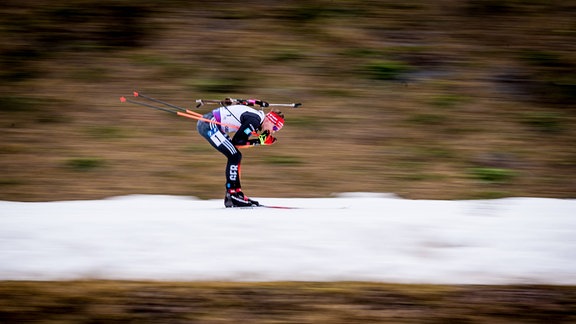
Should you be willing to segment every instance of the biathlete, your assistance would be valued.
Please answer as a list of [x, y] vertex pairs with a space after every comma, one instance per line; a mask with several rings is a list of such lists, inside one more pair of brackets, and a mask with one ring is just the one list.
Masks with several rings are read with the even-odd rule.
[[[284, 115], [279, 111], [273, 110], [267, 113], [261, 110], [252, 108], [256, 105], [263, 107], [270, 107], [267, 102], [255, 99], [243, 100], [232, 100], [228, 99], [221, 106], [202, 116], [211, 122], [199, 120], [197, 126], [198, 132], [216, 149], [227, 157], [226, 172], [226, 191], [224, 201], [225, 207], [244, 207], [259, 206], [258, 202], [249, 198], [242, 192], [240, 178], [240, 168], [242, 157], [239, 148], [261, 145], [270, 145], [278, 141], [273, 135], [284, 126]], [[227, 134], [235, 132], [232, 138]], [[257, 137], [249, 139], [252, 135]]]

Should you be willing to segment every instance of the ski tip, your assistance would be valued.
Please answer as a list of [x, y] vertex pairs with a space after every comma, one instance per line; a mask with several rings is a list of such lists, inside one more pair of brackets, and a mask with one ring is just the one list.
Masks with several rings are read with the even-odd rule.
[[268, 205], [259, 205], [255, 207], [259, 207], [264, 208], [281, 209], [301, 209], [298, 207], [286, 206]]
[[133, 92], [134, 97], [138, 97], [139, 95], [140, 94], [136, 91]]
[[126, 98], [122, 96], [121, 98], [120, 96], [120, 102], [124, 103], [125, 101], [126, 103]]

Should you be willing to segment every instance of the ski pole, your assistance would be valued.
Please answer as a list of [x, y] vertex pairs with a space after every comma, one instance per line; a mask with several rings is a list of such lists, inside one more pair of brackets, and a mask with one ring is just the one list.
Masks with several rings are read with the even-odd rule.
[[136, 91], [133, 92], [134, 97], [139, 97], [158, 103], [174, 108], [181, 111], [186, 111], [187, 109], [168, 103], [164, 101], [147, 96], [140, 93]]
[[159, 110], [171, 113], [176, 113], [176, 111], [172, 110], [162, 107], [160, 107], [145, 103], [132, 100], [122, 96], [121, 98], [120, 96], [120, 100], [122, 103], [127, 102], [134, 104], [143, 106], [158, 110]]
[[[188, 114], [195, 115], [201, 117], [202, 117], [202, 114], [201, 114], [179, 106], [171, 104], [167, 102], [154, 98], [144, 95], [136, 91], [133, 92], [134, 97], [139, 97], [158, 103], [162, 104], [175, 109], [179, 111], [184, 112]], [[154, 106], [154, 107], [159, 108], [161, 107]], [[164, 111], [166, 110], [162, 109], [160, 109]]]
[[239, 127], [234, 125], [222, 123], [217, 121], [205, 118], [198, 114], [194, 115], [182, 112], [176, 112], [177, 115], [180, 116], [194, 119], [207, 122], [216, 124], [231, 128], [238, 129]]
[[134, 96], [144, 98], [156, 102], [161, 103], [170, 107], [177, 109], [178, 110], [174, 110], [163, 107], [161, 107], [146, 103], [132, 100], [123, 96], [119, 98], [122, 103], [126, 102], [147, 107], [158, 110], [163, 111], [185, 117], [208, 122], [235, 129], [238, 129], [238, 126], [222, 123], [217, 121], [204, 118], [202, 114], [180, 107], [173, 105], [163, 101], [142, 95], [134, 91]]

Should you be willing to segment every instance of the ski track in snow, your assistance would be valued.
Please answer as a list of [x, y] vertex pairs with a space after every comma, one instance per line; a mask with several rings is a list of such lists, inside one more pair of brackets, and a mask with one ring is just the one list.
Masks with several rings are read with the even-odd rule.
[[90, 201], [28, 202], [0, 201], [0, 280], [46, 280], [101, 279], [202, 281], [207, 280], [240, 281], [364, 281], [448, 284], [576, 284], [576, 199], [512, 198], [488, 200], [451, 201], [401, 199], [388, 194], [348, 193], [329, 198], [255, 198], [264, 204], [301, 207], [297, 209], [225, 209], [221, 200], [200, 200], [188, 197], [137, 195]]

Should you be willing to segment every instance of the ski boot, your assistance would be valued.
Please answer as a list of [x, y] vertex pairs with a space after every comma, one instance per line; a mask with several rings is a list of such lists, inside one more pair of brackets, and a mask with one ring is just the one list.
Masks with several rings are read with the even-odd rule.
[[225, 197], [224, 202], [226, 208], [235, 207], [255, 207], [260, 205], [257, 201], [251, 199], [244, 195], [240, 188], [235, 189], [231, 189], [227, 190]]

